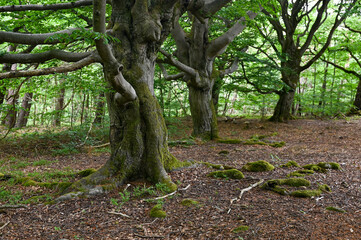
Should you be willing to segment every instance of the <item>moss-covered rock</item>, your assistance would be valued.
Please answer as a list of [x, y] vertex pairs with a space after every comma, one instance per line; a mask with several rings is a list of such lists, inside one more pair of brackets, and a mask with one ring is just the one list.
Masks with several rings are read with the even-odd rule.
[[242, 226], [237, 227], [232, 230], [233, 233], [238, 233], [243, 232], [249, 230], [249, 226], [244, 225], [240, 225]]
[[324, 185], [320, 185], [318, 189], [322, 191], [323, 192], [331, 192], [332, 191], [330, 187], [326, 184], [322, 184]]
[[208, 174], [207, 176], [211, 177], [220, 178], [238, 179], [243, 179], [244, 177], [243, 173], [240, 171], [236, 169], [228, 169], [230, 170], [225, 170], [215, 171]]
[[286, 164], [282, 164], [280, 167], [284, 168], [285, 166], [286, 168], [293, 167], [300, 167], [300, 166], [296, 161], [290, 160], [292, 161], [288, 161]]
[[223, 155], [228, 155], [229, 153], [229, 151], [225, 150], [221, 150], [223, 151], [218, 152], [218, 154]]
[[314, 190], [297, 190], [290, 193], [291, 196], [303, 198], [308, 198], [312, 197], [319, 196], [321, 195], [322, 191], [318, 189]]
[[199, 202], [195, 200], [191, 199], [184, 199], [181, 201], [181, 205], [188, 207], [199, 205]]
[[279, 148], [284, 146], [287, 144], [283, 141], [278, 142], [270, 143], [268, 145], [272, 147]]
[[162, 205], [160, 204], [158, 204], [154, 206], [150, 211], [150, 214], [149, 212], [150, 217], [157, 218], [165, 218], [167, 216], [166, 212], [162, 210]]
[[271, 164], [266, 161], [262, 160], [258, 160], [260, 161], [250, 162], [248, 163], [242, 167], [243, 170], [251, 172], [257, 172], [270, 171], [274, 169], [275, 167]]
[[220, 143], [233, 144], [240, 144], [242, 141], [238, 139], [219, 139], [216, 141]]
[[321, 162], [317, 164], [308, 164], [303, 166], [303, 168], [319, 172], [327, 172], [327, 169], [332, 169], [337, 170], [341, 169], [340, 165], [338, 163], [332, 162]]
[[326, 207], [326, 210], [331, 211], [340, 212], [341, 213], [345, 213], [347, 212], [343, 209], [338, 207], [328, 206], [330, 207]]
[[296, 171], [295, 171], [288, 174], [287, 177], [304, 177], [305, 175], [309, 175], [314, 174], [314, 171], [313, 170], [305, 169], [301, 169]]
[[86, 177], [90, 175], [95, 172], [96, 172], [96, 169], [90, 168], [88, 169], [82, 170], [76, 173], [76, 176], [82, 177]]

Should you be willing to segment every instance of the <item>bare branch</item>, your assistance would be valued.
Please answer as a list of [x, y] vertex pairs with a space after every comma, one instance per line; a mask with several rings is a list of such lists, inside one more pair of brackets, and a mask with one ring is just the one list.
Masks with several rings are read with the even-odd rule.
[[[213, 58], [221, 54], [225, 51], [227, 47], [234, 39], [237, 36], [245, 29], [246, 25], [246, 19], [247, 18], [243, 17], [237, 21], [228, 31], [221, 36], [213, 40], [208, 47], [206, 53], [209, 58]], [[258, 14], [251, 11], [248, 11], [247, 14], [250, 20], [253, 20], [257, 15]]]
[[355, 71], [347, 69], [339, 65], [329, 61], [325, 59], [320, 59], [323, 61], [329, 64], [330, 64], [336, 68], [337, 68], [345, 72], [346, 73], [351, 74], [355, 76], [360, 79], [361, 79], [361, 74], [360, 74]]
[[66, 65], [58, 67], [54, 67], [41, 69], [29, 70], [11, 71], [3, 73], [0, 73], [0, 80], [3, 79], [9, 78], [30, 77], [35, 76], [48, 75], [58, 73], [64, 73], [68, 72], [75, 71], [93, 63], [98, 62], [99, 62], [100, 59], [94, 54], [91, 55], [71, 65]]
[[82, 53], [73, 53], [55, 49], [46, 52], [33, 54], [19, 53], [21, 54], [8, 54], [0, 55], [0, 63], [42, 63], [49, 60], [54, 59], [63, 60], [61, 61], [70, 62], [76, 62], [87, 57], [91, 55], [93, 53], [88, 52]]
[[78, 0], [80, 1], [64, 3], [52, 4], [41, 4], [39, 5], [35, 4], [21, 5], [1, 6], [0, 8], [0, 12], [7, 12], [26, 11], [30, 11], [28, 10], [37, 11], [52, 10], [57, 11], [55, 10], [71, 9], [85, 6], [89, 6], [92, 5], [92, 0]]
[[239, 66], [239, 59], [237, 58], [235, 58], [233, 62], [229, 68], [224, 70], [220, 71], [220, 74], [223, 76], [230, 74], [231, 74], [237, 70]]
[[51, 37], [53, 37], [57, 34], [65, 34], [70, 35], [76, 30], [82, 30], [79, 28], [72, 28], [74, 29], [69, 29], [56, 32], [40, 34], [16, 33], [18, 32], [8, 32], [0, 31], [0, 43], [6, 42], [13, 43], [22, 44], [33, 45], [56, 44], [64, 42], [59, 39], [55, 39], [51, 40]]
[[169, 81], [173, 80], [177, 80], [184, 77], [185, 75], [185, 73], [184, 72], [172, 75], [169, 75], [164, 67], [162, 63], [158, 63], [159, 66], [162, 72], [165, 79], [165, 80]]
[[168, 59], [170, 64], [174, 66], [180, 70], [192, 76], [192, 77], [196, 77], [197, 75], [197, 71], [194, 69], [188, 66], [173, 58], [171, 54], [168, 53], [162, 49], [160, 49], [160, 52]]
[[345, 27], [352, 32], [361, 34], [361, 30], [352, 29], [351, 27], [346, 24], [346, 22], [344, 22]]

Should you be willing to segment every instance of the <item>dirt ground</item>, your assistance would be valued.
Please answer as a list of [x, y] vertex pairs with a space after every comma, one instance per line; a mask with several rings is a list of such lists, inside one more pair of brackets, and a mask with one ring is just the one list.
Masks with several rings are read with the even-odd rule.
[[[170, 148], [175, 157], [183, 161], [199, 161], [224, 164], [240, 169], [249, 161], [266, 160], [276, 167], [273, 171], [256, 173], [243, 171], [245, 178], [240, 180], [210, 178], [206, 174], [215, 170], [200, 164], [171, 172], [172, 181], [180, 183], [179, 188], [187, 188], [164, 200], [163, 208], [168, 216], [163, 219], [149, 217], [149, 211], [155, 204], [139, 198], [133, 198], [118, 207], [111, 203], [111, 198], [120, 199], [119, 189], [106, 194], [74, 199], [54, 204], [45, 204], [29, 205], [25, 208], [6, 210], [0, 214], [0, 239], [160, 239], [318, 239], [361, 239], [361, 119], [345, 120], [294, 120], [287, 124], [281, 123], [277, 124], [259, 120], [237, 119], [229, 122], [219, 121], [220, 135], [226, 138], [247, 139], [254, 135], [275, 135], [266, 138], [271, 141], [285, 141], [286, 145], [279, 148], [261, 145], [226, 144], [215, 142], [209, 142], [188, 146], [174, 146]], [[299, 198], [282, 195], [256, 187], [244, 193], [241, 199], [231, 203], [231, 199], [239, 197], [240, 191], [261, 180], [285, 178], [288, 173], [300, 169], [296, 167], [286, 168], [278, 167], [292, 159], [301, 165], [323, 162], [335, 162], [341, 164], [342, 170], [330, 170], [326, 173], [317, 173], [304, 177], [312, 183], [310, 188], [315, 189], [321, 184], [328, 184], [333, 191], [314, 198]], [[109, 157], [109, 153], [93, 153], [89, 152], [60, 158], [47, 168], [63, 168], [68, 166], [77, 169], [82, 169], [101, 166]], [[198, 201], [197, 205], [187, 207], [180, 204], [182, 200], [189, 198]], [[330, 206], [345, 209], [345, 213], [326, 210]], [[131, 192], [140, 182], [130, 182], [127, 191]], [[237, 232], [233, 230], [241, 225], [248, 226], [248, 230]], [[114, 214], [109, 212], [125, 213], [128, 217]], [[189, 121], [184, 121], [183, 125], [190, 125]]]

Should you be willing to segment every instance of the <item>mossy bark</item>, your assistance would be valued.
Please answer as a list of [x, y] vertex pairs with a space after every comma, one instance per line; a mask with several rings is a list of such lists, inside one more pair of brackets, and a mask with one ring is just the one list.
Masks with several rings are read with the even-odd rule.
[[[110, 184], [117, 186], [128, 180], [141, 178], [146, 179], [154, 183], [165, 183], [171, 190], [175, 190], [176, 186], [171, 180], [166, 171], [183, 165], [169, 152], [167, 141], [167, 131], [160, 107], [154, 94], [154, 79], [155, 63], [158, 49], [169, 34], [172, 27], [173, 12], [171, 3], [140, 1], [113, 1], [111, 21], [107, 27], [112, 29], [112, 36], [120, 40], [112, 43], [113, 54], [123, 67], [121, 71], [125, 79], [134, 89], [138, 98], [130, 101], [111, 89], [107, 94], [107, 102], [110, 119], [110, 132], [111, 156], [104, 166], [94, 173], [74, 184], [73, 188], [86, 190], [98, 185]], [[105, 78], [108, 83], [112, 82], [111, 69], [104, 69]]]

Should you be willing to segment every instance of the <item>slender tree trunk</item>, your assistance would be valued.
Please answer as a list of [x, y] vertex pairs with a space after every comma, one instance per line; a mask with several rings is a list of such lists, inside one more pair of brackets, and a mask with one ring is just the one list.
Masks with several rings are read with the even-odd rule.
[[322, 106], [324, 109], [325, 101], [325, 95], [326, 91], [327, 83], [328, 67], [329, 65], [326, 61], [324, 76], [322, 84], [321, 93], [321, 98], [319, 102], [319, 106]]
[[97, 124], [101, 124], [103, 122], [104, 116], [104, 108], [105, 102], [104, 98], [105, 96], [104, 92], [101, 92], [98, 96], [96, 102], [96, 106], [94, 122], [92, 123]]
[[64, 87], [63, 86], [60, 90], [59, 94], [56, 100], [55, 108], [55, 112], [54, 117], [53, 126], [60, 126], [61, 124], [61, 120], [64, 108], [65, 92], [66, 91]]
[[357, 88], [355, 98], [353, 103], [353, 107], [350, 109], [348, 114], [356, 114], [361, 115], [360, 110], [361, 112], [361, 78], [359, 78], [359, 82]]
[[9, 89], [8, 91], [7, 102], [8, 107], [6, 117], [4, 121], [5, 121], [5, 125], [10, 128], [14, 127], [16, 122], [17, 112], [16, 107], [18, 99], [18, 93], [17, 91], [13, 89]]
[[29, 116], [32, 103], [31, 103], [33, 95], [32, 91], [31, 93], [25, 93], [24, 97], [23, 98], [20, 112], [16, 123], [16, 127], [19, 128], [25, 127], [27, 125], [28, 119]]
[[0, 85], [0, 105], [2, 105], [4, 101], [5, 97], [6, 88], [5, 87], [1, 87]]
[[212, 91], [212, 100], [214, 105], [216, 116], [218, 116], [219, 94], [220, 96], [221, 89], [223, 82], [223, 78], [219, 77], [217, 77], [213, 86]]

